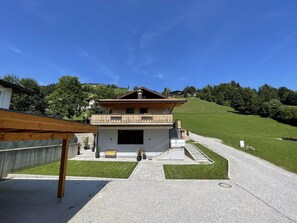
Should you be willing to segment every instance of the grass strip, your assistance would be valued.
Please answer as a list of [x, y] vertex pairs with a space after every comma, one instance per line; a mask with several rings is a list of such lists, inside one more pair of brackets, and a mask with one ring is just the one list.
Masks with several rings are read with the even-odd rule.
[[[89, 161], [77, 161], [69, 160], [67, 164], [67, 176], [77, 176], [90, 177], [113, 178], [127, 178], [130, 176], [137, 164], [137, 162], [111, 162]], [[45, 175], [59, 175], [60, 162], [56, 162], [48, 164], [34, 167], [32, 167], [15, 173], [22, 174]]]
[[197, 143], [194, 144], [206, 155], [215, 162], [212, 164], [205, 164], [201, 165], [197, 164], [185, 165], [173, 165], [169, 164], [163, 165], [163, 167], [165, 174], [165, 178], [168, 179], [228, 179], [228, 161], [224, 158], [203, 146]]

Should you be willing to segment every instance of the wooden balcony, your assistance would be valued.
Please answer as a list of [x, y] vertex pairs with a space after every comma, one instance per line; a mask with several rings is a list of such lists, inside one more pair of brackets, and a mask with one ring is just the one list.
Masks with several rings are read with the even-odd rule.
[[173, 123], [173, 118], [172, 114], [124, 114], [120, 115], [112, 114], [104, 114], [100, 115], [92, 115], [91, 120], [91, 124], [94, 125], [111, 125], [109, 126], [118, 125], [150, 125], [150, 126], [154, 125], [158, 126], [165, 125], [172, 125]]

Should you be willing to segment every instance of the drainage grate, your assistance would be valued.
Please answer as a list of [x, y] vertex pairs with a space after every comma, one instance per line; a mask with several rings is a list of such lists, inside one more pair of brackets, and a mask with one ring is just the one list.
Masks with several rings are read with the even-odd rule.
[[226, 183], [219, 183], [218, 185], [224, 188], [231, 188], [232, 186], [230, 184]]

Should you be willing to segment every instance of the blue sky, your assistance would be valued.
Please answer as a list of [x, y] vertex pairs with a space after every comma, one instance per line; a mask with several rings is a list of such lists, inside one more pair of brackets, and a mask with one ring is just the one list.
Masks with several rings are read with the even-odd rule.
[[66, 75], [78, 76], [81, 82], [95, 82], [109, 84], [116, 84], [123, 87], [144, 86], [161, 92], [166, 86], [172, 90], [183, 89], [187, 84], [200, 88], [208, 84], [218, 84], [222, 82], [238, 81], [242, 85], [257, 88], [265, 83], [276, 87], [285, 86], [297, 91], [297, 0], [207, 0], [201, 1], [175, 0], [120, 0], [92, 1], [19, 0], [1, 1], [0, 14], [0, 76], [11, 73], [21, 77], [32, 77], [42, 84], [50, 84], [58, 81], [59, 77]]

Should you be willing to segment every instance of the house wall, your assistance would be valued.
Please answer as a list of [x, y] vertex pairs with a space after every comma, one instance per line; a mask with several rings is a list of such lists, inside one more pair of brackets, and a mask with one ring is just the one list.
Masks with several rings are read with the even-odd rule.
[[6, 88], [0, 85], [0, 108], [9, 109], [11, 97], [12, 95], [12, 89], [10, 88]]
[[[148, 157], [154, 157], [166, 150], [169, 149], [169, 129], [144, 129], [144, 145], [117, 145], [118, 135], [118, 129], [100, 129], [98, 136], [98, 143], [100, 150], [100, 155], [104, 157], [104, 151], [109, 150], [117, 150], [117, 157], [136, 157], [136, 152], [138, 148], [144, 149]], [[127, 130], [133, 130], [133, 128], [127, 128]]]
[[[170, 108], [149, 108], [148, 106], [148, 113], [153, 114], [170, 114]], [[116, 108], [112, 109], [112, 114], [125, 114], [126, 112], [125, 108]], [[140, 112], [140, 108], [134, 108], [134, 114], [139, 114]], [[128, 105], [127, 108], [129, 107]], [[144, 107], [145, 109], [145, 106]]]

